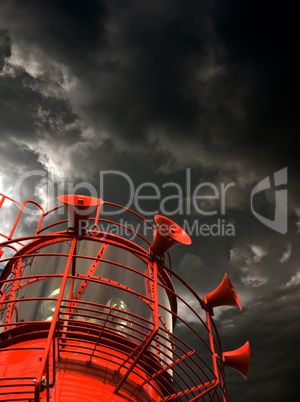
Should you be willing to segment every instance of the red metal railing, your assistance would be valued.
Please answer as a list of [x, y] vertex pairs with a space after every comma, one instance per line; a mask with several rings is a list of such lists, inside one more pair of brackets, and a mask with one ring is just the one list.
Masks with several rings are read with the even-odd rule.
[[[143, 261], [148, 268], [148, 272], [141, 272], [130, 266], [104, 258], [105, 254], [99, 252], [96, 257], [76, 253], [77, 236], [67, 231], [44, 234], [48, 231], [56, 229], [58, 225], [65, 224], [68, 220], [61, 220], [43, 226], [47, 217], [59, 209], [59, 207], [47, 212], [43, 211], [34, 236], [12, 239], [27, 201], [19, 207], [22, 207], [10, 233], [0, 245], [3, 249], [23, 245], [25, 250], [2, 261], [15, 267], [13, 277], [3, 277], [0, 283], [0, 312], [6, 310], [5, 322], [0, 323], [0, 358], [8, 350], [24, 350], [28, 348], [21, 330], [27, 328], [33, 333], [39, 332], [45, 335], [44, 343], [40, 350], [40, 362], [33, 376], [1, 378], [0, 383], [0, 401], [40, 400], [41, 395], [45, 395], [46, 401], [50, 402], [52, 389], [56, 380], [57, 368], [64, 356], [71, 353], [88, 364], [92, 364], [93, 358], [100, 356], [109, 364], [116, 364], [116, 355], [111, 351], [116, 350], [119, 377], [114, 390], [115, 395], [121, 393], [128, 378], [133, 373], [140, 378], [139, 387], [147, 386], [152, 387], [160, 396], [159, 402], [176, 401], [227, 401], [224, 377], [224, 367], [221, 359], [222, 351], [217, 331], [209, 311], [205, 311], [204, 301], [170, 268], [166, 266], [163, 259], [153, 259], [148, 251], [150, 241], [135, 230], [117, 222], [118, 227], [125, 227], [143, 241], [144, 247], [123, 237], [91, 229], [83, 238], [88, 241], [99, 242], [107, 247], [116, 246], [132, 253]], [[102, 304], [81, 299], [78, 292], [73, 297], [66, 297], [64, 293], [68, 281], [78, 281], [82, 294], [89, 283], [101, 284], [111, 288], [117, 288], [135, 297], [153, 313], [151, 319], [139, 316], [129, 311], [123, 329], [113, 330], [116, 320], [123, 319], [122, 310]], [[29, 302], [42, 302], [51, 301], [55, 302], [55, 308], [51, 322], [31, 321], [21, 322], [13, 321], [13, 306]], [[138, 276], [149, 283], [149, 294], [144, 294], [112, 280], [94, 275], [100, 263], [110, 264], [121, 270]], [[37, 275], [22, 275], [21, 265], [23, 260], [31, 257], [36, 259], [44, 257], [66, 259], [64, 271], [57, 274], [41, 273]], [[54, 278], [61, 280], [59, 294], [55, 297], [16, 297], [17, 291], [37, 281], [50, 280]], [[70, 241], [71, 245], [68, 253], [45, 253], [35, 250], [42, 245], [59, 241]], [[159, 303], [158, 290], [167, 291], [170, 301], [175, 300], [180, 304], [182, 312], [177, 313], [171, 302], [170, 306]], [[71, 269], [73, 261], [91, 261], [91, 266], [85, 275], [76, 272], [76, 268]], [[161, 276], [161, 271], [172, 276], [172, 280], [181, 290], [184, 296], [180, 296]], [[177, 322], [174, 331], [167, 326], [163, 318], [163, 312], [170, 315]], [[100, 219], [99, 207], [91, 221], [96, 227], [101, 222], [110, 223], [114, 221]], [[128, 212], [133, 214], [153, 229], [152, 224], [136, 213], [124, 208]], [[123, 208], [116, 204], [106, 203], [112, 207]], [[6, 199], [2, 196], [0, 203], [0, 209]], [[4, 290], [10, 288], [9, 293]]]

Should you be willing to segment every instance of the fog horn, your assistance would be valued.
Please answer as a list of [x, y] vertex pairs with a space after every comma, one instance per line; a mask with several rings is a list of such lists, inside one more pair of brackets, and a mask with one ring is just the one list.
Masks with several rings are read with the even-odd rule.
[[70, 224], [70, 230], [74, 231], [76, 234], [81, 235], [85, 233], [87, 228], [87, 223], [92, 213], [98, 206], [103, 204], [104, 201], [102, 199], [89, 196], [79, 195], [61, 195], [57, 197], [57, 200], [63, 203], [68, 212]]
[[227, 305], [230, 306], [239, 307], [241, 311], [242, 308], [235, 290], [227, 274], [225, 274], [224, 278], [218, 287], [213, 291], [207, 295], [204, 296], [205, 305], [210, 308]]
[[157, 225], [154, 235], [154, 240], [150, 247], [150, 252], [155, 255], [160, 257], [173, 247], [180, 244], [190, 245], [192, 241], [189, 236], [181, 227], [171, 220], [165, 217], [157, 214], [154, 218]]
[[248, 341], [243, 345], [243, 346], [238, 349], [231, 351], [222, 353], [222, 358], [225, 366], [231, 367], [237, 371], [241, 374], [242, 374], [245, 379], [246, 380], [248, 376], [250, 364], [250, 345]]

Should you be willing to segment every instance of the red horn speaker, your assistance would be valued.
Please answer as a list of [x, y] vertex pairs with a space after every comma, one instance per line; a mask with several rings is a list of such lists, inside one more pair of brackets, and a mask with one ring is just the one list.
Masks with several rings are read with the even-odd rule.
[[243, 346], [238, 349], [229, 352], [225, 352], [222, 354], [222, 358], [225, 366], [231, 367], [243, 375], [244, 378], [247, 379], [249, 371], [250, 363], [250, 345], [248, 341], [243, 345]]
[[102, 205], [104, 201], [102, 199], [89, 196], [77, 195], [61, 195], [57, 197], [57, 201], [63, 202], [68, 212], [70, 223], [70, 229], [74, 231], [75, 233], [80, 235], [85, 233], [88, 220], [89, 220], [90, 216], [97, 206]]
[[205, 303], [208, 307], [212, 308], [218, 306], [226, 305], [242, 308], [239, 301], [238, 297], [232, 284], [226, 273], [224, 278], [218, 287], [213, 291], [207, 295], [204, 296]]
[[181, 227], [171, 220], [165, 217], [160, 215], [156, 215], [154, 219], [157, 225], [154, 236], [153, 242], [150, 247], [150, 251], [157, 256], [161, 256], [167, 252], [171, 248], [179, 244], [190, 245], [192, 241], [189, 236]]

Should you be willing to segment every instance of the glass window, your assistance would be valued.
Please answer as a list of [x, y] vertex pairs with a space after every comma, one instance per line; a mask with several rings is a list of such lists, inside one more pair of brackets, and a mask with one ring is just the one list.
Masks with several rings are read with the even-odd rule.
[[[22, 276], [34, 276], [46, 274], [52, 274], [63, 273], [66, 265], [67, 257], [59, 256], [55, 255], [51, 256], [40, 256], [32, 256], [26, 257], [22, 259], [22, 264], [21, 268]], [[71, 241], [61, 241], [42, 246], [35, 250], [31, 251], [32, 254], [46, 253], [55, 254], [69, 254]]]
[[[134, 339], [138, 338], [143, 339], [149, 332], [153, 326], [153, 307], [147, 298], [151, 299], [149, 272], [147, 263], [130, 251], [109, 244], [102, 257], [105, 261], [96, 261], [91, 258], [98, 256], [102, 247], [106, 247], [104, 243], [96, 240], [84, 240], [77, 243], [75, 251], [77, 257], [73, 258], [69, 274], [73, 276], [67, 280], [60, 311], [60, 318], [66, 318], [104, 325]], [[36, 276], [36, 280], [28, 278], [20, 281], [14, 294], [14, 299], [20, 300], [12, 303], [11, 323], [27, 321], [50, 321], [53, 317], [68, 257], [58, 254], [69, 254], [71, 241], [67, 240], [43, 245], [30, 253], [37, 255], [23, 257], [20, 272], [22, 276]], [[167, 333], [172, 331], [172, 314], [159, 306], [160, 325]], [[168, 293], [162, 286], [158, 286], [158, 302], [169, 310], [171, 309]], [[2, 306], [0, 319], [4, 325], [9, 303]], [[6, 301], [10, 299], [11, 282], [2, 288], [6, 295]], [[167, 337], [162, 348], [168, 356], [168, 343]], [[90, 257], [90, 259], [79, 257], [80, 255]], [[51, 254], [46, 256], [40, 255], [44, 253]], [[54, 275], [51, 277], [44, 277], [44, 275]], [[127, 267], [116, 265], [118, 263]]]

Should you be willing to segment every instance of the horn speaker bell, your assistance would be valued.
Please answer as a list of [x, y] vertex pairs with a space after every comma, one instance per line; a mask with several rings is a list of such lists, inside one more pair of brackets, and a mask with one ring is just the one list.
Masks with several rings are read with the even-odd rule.
[[157, 225], [154, 235], [154, 240], [150, 247], [150, 251], [155, 255], [160, 257], [173, 247], [180, 244], [190, 245], [192, 241], [187, 233], [177, 224], [171, 220], [165, 217], [157, 214], [154, 218]]
[[247, 379], [249, 371], [250, 365], [250, 345], [248, 341], [240, 348], [232, 351], [222, 353], [222, 359], [224, 363], [224, 365], [232, 368], [239, 372], [246, 379]]
[[63, 203], [68, 212], [70, 223], [70, 229], [74, 231], [77, 234], [85, 234], [86, 230], [87, 223], [92, 213], [98, 206], [103, 204], [104, 201], [102, 199], [89, 196], [79, 195], [61, 195], [57, 197], [57, 200]]
[[224, 278], [218, 287], [213, 291], [207, 295], [204, 296], [204, 300], [206, 305], [210, 308], [226, 305], [231, 306], [237, 307], [241, 310], [242, 308], [235, 290], [227, 274], [225, 274]]

